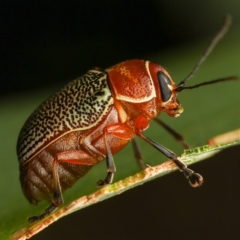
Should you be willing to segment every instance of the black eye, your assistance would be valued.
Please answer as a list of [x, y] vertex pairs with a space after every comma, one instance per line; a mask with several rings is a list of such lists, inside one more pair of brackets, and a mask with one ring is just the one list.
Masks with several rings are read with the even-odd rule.
[[157, 75], [158, 80], [159, 82], [161, 94], [163, 102], [167, 102], [170, 98], [172, 94], [171, 88], [170, 90], [168, 86], [169, 85], [171, 85], [171, 82], [169, 78], [162, 72], [158, 72]]

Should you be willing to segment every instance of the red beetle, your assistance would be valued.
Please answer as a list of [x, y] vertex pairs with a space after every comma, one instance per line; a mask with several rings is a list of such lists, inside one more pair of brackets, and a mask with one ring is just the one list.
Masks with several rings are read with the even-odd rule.
[[[129, 60], [116, 65], [104, 71], [96, 70], [91, 70], [81, 77], [71, 82], [39, 106], [28, 119], [21, 130], [18, 140], [17, 151], [20, 167], [20, 180], [23, 191], [30, 203], [37, 204], [40, 200], [51, 199], [52, 203], [41, 215], [28, 218], [31, 222], [42, 219], [63, 204], [62, 192], [71, 187], [79, 178], [83, 176], [96, 164], [106, 159], [107, 167], [107, 175], [105, 179], [98, 182], [99, 187], [110, 184], [116, 171], [112, 155], [120, 151], [137, 135], [151, 145], [156, 148], [175, 163], [194, 187], [202, 184], [203, 180], [200, 174], [195, 173], [179, 160], [175, 154], [166, 148], [143, 135], [143, 131], [147, 129], [151, 120], [157, 117], [161, 112], [165, 112], [171, 117], [177, 117], [184, 111], [177, 99], [177, 92], [185, 89], [184, 85], [187, 79], [176, 85], [166, 70], [160, 65], [145, 60]], [[230, 21], [228, 19], [189, 77], [195, 72], [200, 64], [206, 57], [219, 39], [227, 31]], [[226, 79], [221, 79], [201, 84], [207, 84]]]

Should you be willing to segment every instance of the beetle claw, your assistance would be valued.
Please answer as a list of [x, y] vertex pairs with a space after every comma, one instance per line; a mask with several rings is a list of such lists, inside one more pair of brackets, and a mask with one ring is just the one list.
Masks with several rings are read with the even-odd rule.
[[103, 186], [107, 185], [104, 180], [100, 180], [97, 182], [97, 186], [100, 187], [105, 187]]
[[39, 217], [40, 216], [31, 216], [33, 217], [29, 217], [28, 220], [31, 224], [32, 223], [36, 221], [40, 220]]
[[201, 186], [203, 182], [203, 178], [200, 174], [196, 173], [193, 173], [189, 178], [189, 182], [192, 187], [196, 187]]
[[190, 184], [192, 187], [196, 187], [201, 186], [203, 182], [203, 178], [200, 174], [196, 173], [192, 170], [188, 168], [185, 168], [184, 170], [184, 174], [187, 179], [188, 179]]
[[107, 175], [105, 179], [106, 180], [99, 180], [97, 183], [98, 187], [104, 187], [111, 184], [113, 180], [114, 172], [112, 172], [108, 171]]
[[28, 218], [28, 221], [31, 223], [44, 219], [45, 217], [49, 215], [53, 212], [59, 207], [57, 206], [53, 203], [45, 210], [45, 212], [37, 216], [33, 216]]
[[111, 184], [111, 183], [106, 182], [106, 180], [99, 180], [97, 183], [97, 187], [101, 188]]

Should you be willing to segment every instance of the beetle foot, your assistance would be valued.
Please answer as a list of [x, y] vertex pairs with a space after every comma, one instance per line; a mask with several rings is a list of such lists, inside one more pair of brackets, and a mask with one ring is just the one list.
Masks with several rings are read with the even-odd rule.
[[43, 219], [54, 211], [58, 208], [53, 202], [45, 211], [45, 212], [37, 216], [33, 216], [28, 218], [28, 220], [31, 224], [32, 223]]
[[103, 180], [99, 180], [97, 183], [98, 187], [104, 187], [111, 184], [113, 180], [114, 174], [114, 172], [110, 172], [110, 170], [107, 174], [106, 178]]
[[100, 180], [97, 182], [97, 186], [100, 188], [104, 187], [108, 185], [110, 185], [110, 183], [108, 183], [104, 180]]
[[41, 215], [43, 214], [40, 215], [38, 216], [33, 216], [28, 218], [28, 221], [31, 223], [41, 220], [45, 217]]
[[203, 182], [203, 178], [200, 174], [196, 173], [190, 169], [189, 168], [185, 168], [183, 172], [184, 172], [185, 177], [189, 180], [189, 182], [192, 187], [196, 187], [201, 186]]

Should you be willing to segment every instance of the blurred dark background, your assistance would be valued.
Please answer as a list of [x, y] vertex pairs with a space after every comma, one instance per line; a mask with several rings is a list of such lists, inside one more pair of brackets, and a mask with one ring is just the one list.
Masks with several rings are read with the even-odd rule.
[[[219, 28], [226, 13], [231, 13], [234, 17], [234, 25], [239, 24], [240, 16], [240, 0], [196, 1], [185, 0], [179, 1], [162, 1], [152, 0], [144, 1], [114, 0], [91, 1], [87, 0], [71, 1], [15, 1], [8, 0], [1, 4], [0, 39], [1, 47], [0, 59], [1, 63], [0, 92], [1, 96], [24, 92], [39, 89], [39, 90], [54, 86], [61, 86], [84, 73], [92, 67], [109, 67], [116, 63], [133, 58], [144, 58], [180, 46], [186, 46], [190, 43], [209, 36], [213, 36]], [[240, 209], [235, 200], [235, 189], [239, 189], [239, 177], [228, 172], [223, 159], [233, 158], [239, 154], [238, 147], [224, 151], [221, 157], [218, 155], [211, 160], [194, 166], [200, 172], [204, 174], [208, 187], [195, 190], [190, 188], [180, 174], [176, 172], [161, 179], [132, 190], [112, 199], [95, 205], [73, 214], [59, 221], [31, 239], [47, 239], [157, 239], [239, 239], [240, 235], [239, 224]], [[219, 169], [218, 176], [212, 177], [211, 172], [217, 165]], [[228, 178], [235, 179], [229, 189]], [[215, 192], [215, 187], [220, 185], [222, 191]], [[239, 169], [239, 162], [234, 162], [237, 166], [231, 166], [235, 169]]]
[[133, 58], [145, 58], [151, 54], [184, 44], [209, 35], [213, 35], [222, 22], [223, 16], [227, 13], [234, 15], [234, 25], [239, 21], [239, 14], [233, 14], [239, 11], [239, 1], [235, 0], [228, 1], [224, 0], [214, 1], [159, 1], [155, 0], [143, 1], [130, 1], [126, 0], [114, 1], [109, 0], [95, 1], [84, 0], [76, 1], [49, 1], [45, 0], [37, 1], [14, 1], [10, 0], [2, 3], [0, 8], [1, 18], [0, 26], [1, 36], [0, 40], [1, 46], [1, 83], [0, 94], [6, 94], [13, 91], [27, 90], [52, 85], [56, 83], [60, 86], [84, 73], [89, 69], [97, 66], [103, 68], [109, 67], [116, 63]]

